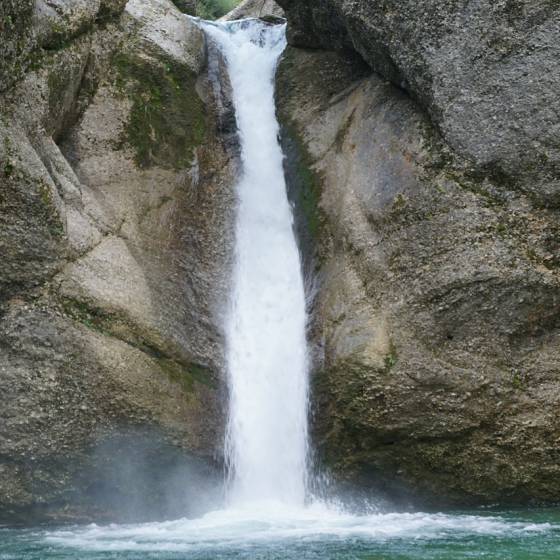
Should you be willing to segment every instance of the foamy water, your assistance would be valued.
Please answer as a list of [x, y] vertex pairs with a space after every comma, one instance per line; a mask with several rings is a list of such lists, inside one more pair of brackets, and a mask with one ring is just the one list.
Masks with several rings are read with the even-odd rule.
[[305, 498], [307, 439], [307, 384], [306, 302], [299, 254], [294, 232], [292, 212], [287, 196], [274, 99], [274, 75], [278, 59], [285, 47], [285, 26], [269, 26], [257, 19], [222, 24], [202, 23], [207, 36], [217, 43], [226, 60], [231, 83], [241, 146], [242, 174], [236, 187], [238, 198], [235, 257], [230, 310], [226, 327], [230, 402], [226, 447], [225, 452], [231, 476], [228, 492], [230, 505], [235, 507], [264, 501], [303, 506]]
[[350, 549], [355, 539], [365, 543], [387, 544], [392, 541], [447, 540], [463, 541], [472, 538], [489, 537], [515, 539], [536, 538], [558, 530], [557, 524], [514, 521], [492, 516], [413, 513], [399, 513], [356, 516], [335, 511], [319, 505], [294, 509], [279, 506], [274, 510], [267, 504], [263, 508], [233, 509], [210, 513], [199, 519], [135, 525], [90, 526], [46, 533], [46, 542], [62, 546], [93, 551], [129, 551], [206, 552], [218, 549], [237, 550], [252, 547], [262, 551], [275, 544], [287, 547], [294, 543], [325, 543], [333, 540], [347, 542]]

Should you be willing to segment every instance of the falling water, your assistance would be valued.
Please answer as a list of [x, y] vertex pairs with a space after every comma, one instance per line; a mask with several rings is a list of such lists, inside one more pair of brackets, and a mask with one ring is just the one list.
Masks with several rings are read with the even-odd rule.
[[278, 59], [285, 47], [285, 26], [271, 26], [255, 19], [220, 25], [205, 23], [205, 31], [219, 46], [226, 60], [231, 80], [241, 146], [243, 171], [237, 186], [238, 202], [236, 245], [231, 307], [227, 327], [227, 359], [229, 371], [230, 405], [226, 449], [231, 475], [229, 492], [231, 505], [237, 506], [249, 503], [271, 501], [293, 506], [304, 505], [307, 444], [307, 371], [305, 295], [300, 261], [283, 171], [283, 155], [278, 141], [279, 127], [275, 114], [274, 93], [274, 75]]

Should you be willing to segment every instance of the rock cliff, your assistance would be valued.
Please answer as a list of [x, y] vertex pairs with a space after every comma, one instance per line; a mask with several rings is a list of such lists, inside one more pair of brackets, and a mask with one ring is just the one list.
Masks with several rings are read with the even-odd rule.
[[288, 17], [290, 46], [279, 68], [277, 98], [288, 156], [287, 173], [297, 207], [309, 282], [316, 294], [312, 311], [312, 336], [316, 358], [313, 386], [313, 432], [320, 458], [341, 485], [357, 484], [372, 495], [430, 505], [553, 502], [560, 496], [558, 457], [560, 381], [560, 304], [558, 184], [559, 127], [557, 91], [560, 79], [557, 36], [560, 8], [553, 2], [395, 2], [279, 0]]
[[560, 7], [555, 0], [536, 2], [525, 0], [484, 0], [474, 3], [455, 0], [436, 0], [429, 2], [390, 0], [371, 2], [364, 0], [280, 0], [290, 23], [290, 40], [293, 45], [309, 48], [321, 47], [356, 51], [378, 73], [407, 92], [423, 106], [449, 146], [458, 154], [466, 158], [476, 169], [513, 189], [519, 189], [543, 203], [558, 206], [560, 202], [558, 124], [560, 100], [556, 93], [560, 77]]
[[205, 508], [198, 494], [214, 483], [216, 452], [222, 440], [222, 334], [219, 326], [230, 253], [232, 205], [231, 185], [237, 162], [232, 116], [219, 58], [207, 47], [203, 34], [166, 0], [110, 1], [63, 0], [55, 2], [3, 2], [1, 10], [3, 33], [0, 72], [0, 252], [2, 263], [0, 282], [0, 389], [4, 403], [0, 412], [0, 521], [131, 518], [151, 517], [179, 515]]

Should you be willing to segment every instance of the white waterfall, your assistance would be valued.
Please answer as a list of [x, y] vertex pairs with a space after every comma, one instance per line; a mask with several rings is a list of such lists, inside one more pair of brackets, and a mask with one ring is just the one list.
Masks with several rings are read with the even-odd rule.
[[226, 60], [232, 86], [241, 146], [243, 172], [237, 185], [238, 205], [235, 258], [231, 304], [227, 327], [227, 358], [229, 373], [230, 404], [226, 448], [231, 477], [229, 491], [230, 505], [238, 507], [257, 502], [277, 502], [297, 507], [304, 504], [307, 448], [307, 393], [306, 306], [300, 259], [293, 228], [293, 217], [287, 196], [283, 168], [283, 155], [278, 141], [279, 127], [275, 114], [274, 93], [274, 76], [278, 59], [285, 47], [285, 26], [270, 26], [256, 19], [222, 24], [204, 23], [204, 30], [219, 46]]

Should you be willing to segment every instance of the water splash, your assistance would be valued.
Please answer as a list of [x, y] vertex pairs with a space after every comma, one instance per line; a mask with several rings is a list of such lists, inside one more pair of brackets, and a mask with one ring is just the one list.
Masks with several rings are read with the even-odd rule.
[[[276, 559], [325, 558], [353, 559], [358, 558], [401, 558], [405, 559], [466, 558], [479, 557], [483, 550], [493, 550], [496, 554], [484, 555], [490, 558], [519, 558], [509, 554], [525, 542], [529, 549], [548, 540], [544, 547], [545, 554], [534, 556], [519, 555], [520, 558], [555, 558], [554, 551], [558, 544], [560, 526], [556, 523], [540, 522], [497, 516], [430, 514], [422, 513], [399, 513], [358, 516], [335, 512], [319, 504], [305, 508], [278, 508], [275, 512], [265, 507], [214, 512], [196, 520], [183, 520], [137, 525], [89, 526], [81, 528], [71, 528], [47, 532], [45, 541], [52, 546], [77, 550], [146, 553], [163, 552], [188, 553], [190, 558], [272, 558]], [[444, 553], [449, 546], [457, 547], [454, 554], [433, 554], [441, 546]], [[326, 552], [333, 543], [338, 544], [332, 557]], [[363, 554], [368, 550], [384, 552], [380, 556]]]
[[306, 305], [300, 258], [294, 233], [292, 212], [288, 201], [283, 169], [283, 154], [278, 140], [279, 128], [275, 113], [274, 94], [274, 75], [278, 59], [285, 47], [285, 26], [270, 26], [258, 20], [245, 20], [223, 24], [202, 23], [205, 33], [217, 43], [226, 60], [230, 77], [240, 139], [243, 171], [237, 186], [238, 204], [235, 259], [230, 312], [226, 331], [230, 397], [226, 450], [231, 476], [229, 491], [230, 506], [264, 501], [303, 506], [305, 496], [307, 441], [307, 386]]

